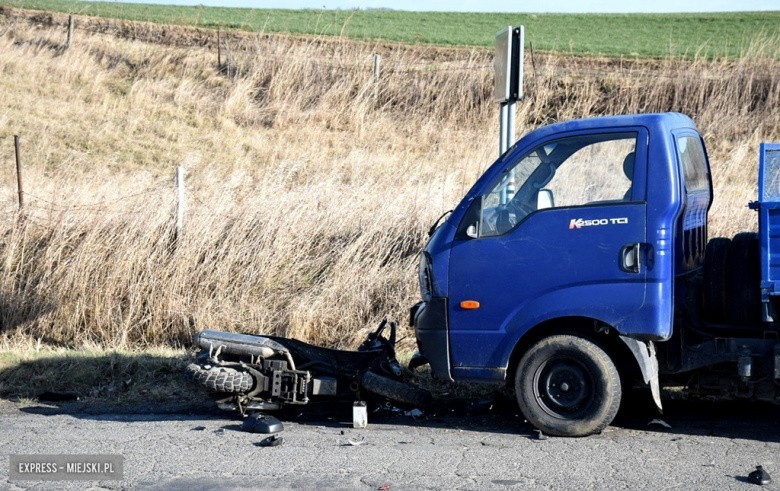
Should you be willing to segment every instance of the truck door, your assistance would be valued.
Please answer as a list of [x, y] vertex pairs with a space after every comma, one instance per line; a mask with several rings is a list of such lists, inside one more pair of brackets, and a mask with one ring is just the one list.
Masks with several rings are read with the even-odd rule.
[[647, 130], [643, 128], [624, 128], [617, 130], [582, 134], [572, 133], [543, 142], [507, 164], [503, 172], [472, 205], [453, 242], [450, 261], [449, 307], [450, 347], [453, 376], [467, 378], [501, 378], [510, 352], [520, 336], [529, 328], [548, 319], [572, 316], [583, 316], [600, 320], [626, 333], [641, 329], [647, 320], [645, 306], [648, 249], [646, 229], [646, 204]]

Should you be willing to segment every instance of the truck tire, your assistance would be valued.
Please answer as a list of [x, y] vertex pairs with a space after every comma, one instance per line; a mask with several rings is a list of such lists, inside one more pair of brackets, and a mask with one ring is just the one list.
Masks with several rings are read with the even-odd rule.
[[543, 339], [529, 349], [520, 360], [515, 377], [515, 388], [518, 404], [526, 419], [545, 434], [572, 437], [585, 436], [600, 432], [612, 422], [619, 408], [622, 396], [620, 377], [614, 363], [604, 350], [592, 341], [574, 335], [556, 335]]
[[230, 368], [214, 366], [207, 368], [195, 363], [187, 365], [185, 371], [188, 377], [193, 381], [205, 387], [212, 392], [227, 393], [245, 393], [250, 391], [254, 382], [251, 374]]
[[710, 321], [716, 323], [724, 323], [728, 321], [727, 279], [727, 271], [728, 257], [731, 244], [731, 239], [719, 237], [709, 241], [705, 250], [704, 277], [703, 295], [702, 299], [704, 316]]
[[728, 308], [729, 318], [732, 323], [739, 325], [751, 325], [760, 323], [761, 319], [760, 272], [760, 257], [759, 240], [756, 233], [739, 233], [732, 239], [727, 266], [727, 290], [726, 295], [729, 302]]
[[394, 401], [416, 407], [426, 407], [431, 401], [431, 395], [428, 391], [408, 383], [381, 375], [371, 371], [367, 371], [361, 378], [360, 385], [367, 391]]

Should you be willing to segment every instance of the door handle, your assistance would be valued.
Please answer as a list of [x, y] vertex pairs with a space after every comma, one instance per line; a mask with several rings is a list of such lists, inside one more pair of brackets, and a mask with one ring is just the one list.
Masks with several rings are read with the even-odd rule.
[[641, 268], [641, 243], [635, 243], [623, 246], [621, 250], [621, 269], [630, 273], [639, 273]]

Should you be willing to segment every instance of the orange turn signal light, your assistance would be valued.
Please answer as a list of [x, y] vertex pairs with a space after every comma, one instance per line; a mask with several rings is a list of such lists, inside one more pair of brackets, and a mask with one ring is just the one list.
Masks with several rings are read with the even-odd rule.
[[474, 310], [479, 308], [481, 304], [477, 301], [473, 300], [465, 300], [460, 302], [460, 306], [462, 309], [469, 310]]

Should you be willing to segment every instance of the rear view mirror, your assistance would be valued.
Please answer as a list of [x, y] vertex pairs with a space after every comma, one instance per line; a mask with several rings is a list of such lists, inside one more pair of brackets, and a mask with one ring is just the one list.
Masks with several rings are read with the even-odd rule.
[[477, 238], [478, 236], [477, 224], [471, 224], [473, 225], [469, 225], [466, 231], [466, 235], [471, 238]]
[[554, 207], [554, 199], [552, 191], [548, 189], [539, 189], [537, 196], [537, 210], [545, 209]]

